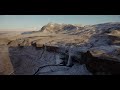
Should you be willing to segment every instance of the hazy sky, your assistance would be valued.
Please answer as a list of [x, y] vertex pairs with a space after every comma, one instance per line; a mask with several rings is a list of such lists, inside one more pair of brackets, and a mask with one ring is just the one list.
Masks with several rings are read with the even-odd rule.
[[44, 25], [50, 22], [60, 23], [73, 24], [82, 24], [84, 25], [95, 24], [109, 22], [120, 22], [120, 15], [0, 15], [0, 29], [10, 29], [25, 28], [31, 28], [38, 29], [42, 27]]

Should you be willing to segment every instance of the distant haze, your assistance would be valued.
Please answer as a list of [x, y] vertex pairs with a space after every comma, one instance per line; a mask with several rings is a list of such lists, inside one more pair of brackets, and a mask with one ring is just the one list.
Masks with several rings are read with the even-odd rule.
[[0, 15], [0, 31], [25, 31], [38, 30], [43, 26], [50, 22], [58, 23], [73, 24], [91, 25], [96, 24], [110, 22], [120, 22], [120, 15]]

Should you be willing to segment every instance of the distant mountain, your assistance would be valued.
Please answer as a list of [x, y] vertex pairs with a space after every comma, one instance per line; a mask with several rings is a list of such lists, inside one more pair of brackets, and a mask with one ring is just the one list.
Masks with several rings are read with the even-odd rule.
[[76, 30], [80, 28], [81, 27], [77, 25], [67, 24], [62, 24], [52, 23], [48, 23], [48, 24], [42, 27], [40, 31], [43, 32], [57, 33], [59, 32], [66, 31], [71, 31]]
[[120, 22], [108, 22], [110, 23], [105, 23], [93, 25], [88, 25], [84, 26], [84, 27], [80, 25], [79, 27], [79, 25], [65, 24], [52, 23], [48, 23], [48, 24], [43, 26], [40, 31], [43, 32], [56, 33], [64, 31], [70, 32], [74, 32], [74, 34], [77, 29], [77, 31], [86, 30], [92, 30], [90, 31], [94, 30], [98, 33], [102, 33], [111, 31], [112, 30], [120, 29]]
[[102, 46], [115, 45], [120, 45], [119, 39], [120, 37], [119, 38], [120, 32], [120, 22], [107, 22], [109, 23], [104, 23], [92, 25], [78, 26], [70, 24], [61, 24], [53, 23], [49, 23], [46, 25], [42, 27], [40, 31], [42, 32], [55, 33], [65, 33], [71, 35], [78, 35], [84, 37], [85, 41], [86, 39], [86, 38], [90, 40], [86, 43], [87, 46], [92, 47], [98, 47], [102, 45]]
[[109, 32], [113, 30], [117, 30], [120, 29], [120, 22], [108, 22], [110, 23], [105, 23], [93, 25], [91, 26], [93, 27], [99, 32], [105, 33], [103, 32]]

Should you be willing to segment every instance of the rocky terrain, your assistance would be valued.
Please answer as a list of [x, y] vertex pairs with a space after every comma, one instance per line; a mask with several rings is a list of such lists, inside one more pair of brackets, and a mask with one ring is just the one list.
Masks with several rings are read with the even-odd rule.
[[107, 75], [120, 74], [120, 26], [120, 22], [108, 22], [110, 23], [105, 23], [93, 25], [89, 25], [83, 26], [79, 25], [65, 24], [49, 23], [41, 28], [41, 29], [37, 31], [21, 32], [0, 32], [0, 74], [3, 75]]

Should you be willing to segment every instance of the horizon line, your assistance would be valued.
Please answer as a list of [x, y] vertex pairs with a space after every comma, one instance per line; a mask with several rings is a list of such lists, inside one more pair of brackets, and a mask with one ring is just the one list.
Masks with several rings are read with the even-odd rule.
[[[38, 31], [39, 30], [45, 25], [42, 26], [40, 27], [41, 26], [36, 27], [38, 26], [34, 27], [25, 27], [11, 28], [0, 28], [0, 32], [2, 30], [5, 31], [3, 30], [10, 31], [17, 31], [15, 30], [20, 29], [20, 31]], [[112, 22], [106, 22], [93, 24], [84, 24], [78, 23], [78, 25], [84, 26], [91, 25], [103, 24], [108, 23], [120, 23], [120, 22], [116, 22], [114, 21]], [[50, 23], [54, 23], [53, 24], [55, 23], [58, 24], [69, 24], [71, 23], [59, 23], [53, 22], [49, 22], [49, 23], [45, 24], [46, 25]], [[72, 25], [77, 25], [77, 24], [70, 24]]]

